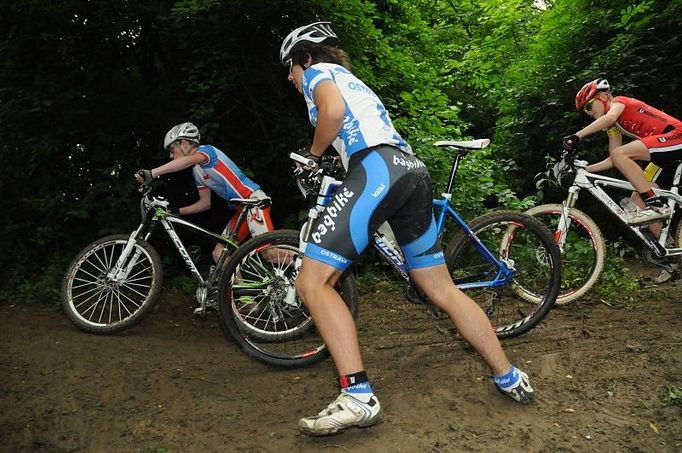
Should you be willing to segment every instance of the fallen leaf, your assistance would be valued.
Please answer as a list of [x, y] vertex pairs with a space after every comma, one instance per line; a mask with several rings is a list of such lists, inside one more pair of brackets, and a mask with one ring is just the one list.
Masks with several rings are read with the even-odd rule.
[[653, 431], [658, 434], [659, 433], [659, 429], [657, 427], [654, 423], [650, 422], [649, 425], [652, 430]]

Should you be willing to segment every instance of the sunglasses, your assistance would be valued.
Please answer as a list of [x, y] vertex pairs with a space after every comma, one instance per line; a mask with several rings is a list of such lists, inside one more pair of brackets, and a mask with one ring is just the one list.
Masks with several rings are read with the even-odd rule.
[[289, 58], [289, 59], [285, 61], [284, 65], [287, 69], [289, 74], [291, 74], [293, 70], [293, 62], [291, 58]]
[[592, 106], [593, 104], [596, 100], [596, 98], [593, 98], [585, 104], [583, 108], [584, 113], [588, 113], [592, 110]]

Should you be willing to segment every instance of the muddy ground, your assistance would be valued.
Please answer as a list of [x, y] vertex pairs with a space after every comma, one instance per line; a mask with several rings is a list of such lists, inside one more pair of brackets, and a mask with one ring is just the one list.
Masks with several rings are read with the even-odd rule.
[[0, 308], [0, 451], [190, 452], [231, 451], [253, 452], [344, 451], [390, 452], [513, 451], [579, 452], [583, 451], [682, 452], [682, 405], [667, 403], [670, 388], [682, 388], [682, 331], [682, 283], [642, 289], [634, 294], [606, 300], [586, 300], [570, 307], [554, 309], [540, 326], [521, 338], [503, 341], [512, 360], [530, 374], [539, 396], [535, 404], [524, 408], [496, 393], [481, 359], [422, 307], [404, 302], [400, 294], [387, 285], [362, 293], [358, 323], [367, 369], [386, 413], [382, 424], [326, 438], [308, 438], [297, 433], [297, 418], [315, 413], [332, 400], [337, 391], [330, 360], [306, 369], [279, 370], [247, 358], [221, 331], [217, 316], [202, 320], [192, 319], [193, 301], [170, 290], [164, 292], [158, 310], [128, 332], [113, 336], [96, 336], [78, 331], [58, 309], [3, 302]]

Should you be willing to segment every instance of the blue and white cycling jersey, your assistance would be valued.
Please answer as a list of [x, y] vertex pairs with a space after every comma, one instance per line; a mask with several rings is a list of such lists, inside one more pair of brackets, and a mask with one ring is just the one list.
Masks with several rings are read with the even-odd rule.
[[382, 102], [373, 91], [344, 67], [336, 64], [324, 63], [318, 63], [306, 69], [303, 74], [302, 85], [304, 97], [306, 101], [311, 124], [315, 127], [317, 122], [317, 108], [314, 103], [315, 89], [324, 81], [330, 80], [336, 84], [345, 102], [345, 113], [342, 127], [338, 136], [332, 144], [341, 157], [346, 168], [348, 164], [348, 160], [354, 153], [367, 148], [383, 144], [395, 146], [405, 152], [412, 154], [411, 148], [396, 131]]
[[202, 145], [198, 147], [197, 153], [204, 155], [206, 160], [203, 164], [193, 166], [193, 174], [198, 190], [204, 190], [209, 188], [221, 197], [228, 201], [232, 198], [247, 198], [255, 191], [260, 189], [260, 186], [254, 182], [243, 173], [232, 160], [227, 157], [222, 151], [215, 147], [210, 145]]

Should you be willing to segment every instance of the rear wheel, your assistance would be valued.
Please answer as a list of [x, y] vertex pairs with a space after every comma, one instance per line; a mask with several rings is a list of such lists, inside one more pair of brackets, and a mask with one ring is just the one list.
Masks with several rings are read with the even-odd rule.
[[158, 299], [162, 285], [162, 267], [160, 258], [154, 248], [146, 242], [137, 240], [123, 268], [129, 268], [125, 275], [115, 276], [109, 274], [117, 262], [128, 242], [130, 236], [121, 234], [104, 237], [92, 243], [83, 249], [69, 266], [62, 283], [62, 305], [69, 319], [83, 331], [100, 334], [108, 334], [125, 330], [140, 321]]
[[[249, 356], [273, 365], [289, 367], [309, 365], [322, 360], [328, 356], [328, 351], [309, 314], [295, 290], [295, 279], [298, 273], [295, 263], [299, 255], [299, 232], [294, 230], [280, 230], [254, 237], [239, 247], [232, 257], [221, 279], [218, 300], [221, 323], [224, 329]], [[357, 309], [358, 293], [355, 281], [350, 272], [344, 272], [335, 287], [354, 316]]]
[[478, 242], [469, 238], [464, 232], [459, 232], [449, 243], [446, 250], [446, 263], [456, 285], [472, 284], [478, 287], [464, 290], [467, 295], [477, 302], [488, 317], [498, 337], [503, 338], [512, 337], [525, 333], [541, 321], [553, 305], [560, 289], [561, 269], [560, 253], [549, 230], [530, 216], [515, 211], [497, 211], [476, 218], [468, 225], [481, 243], [499, 260], [515, 271], [507, 284], [500, 286], [478, 286], [478, 282], [495, 281], [501, 271], [495, 264], [481, 254], [477, 248]]
[[[575, 208], [569, 210], [570, 225], [563, 239], [563, 245], [561, 249], [562, 259], [562, 286], [556, 304], [561, 305], [577, 300], [586, 294], [598, 281], [603, 271], [605, 258], [605, 244], [603, 236], [599, 228], [593, 220], [583, 212]], [[529, 209], [526, 214], [533, 216], [549, 228], [554, 234], [556, 242], [560, 239], [558, 228], [562, 217], [563, 205], [559, 204], [546, 204]]]

